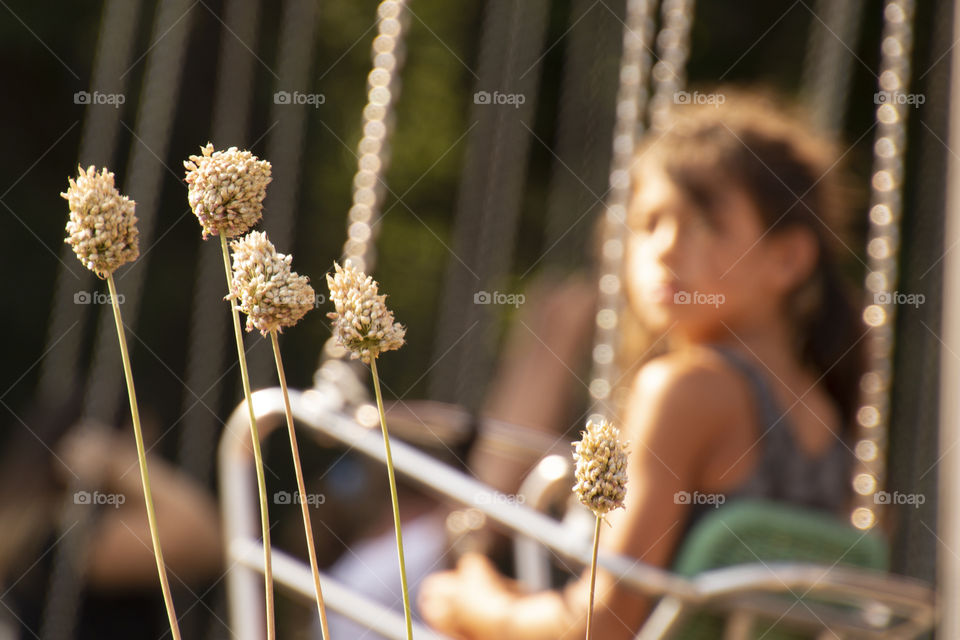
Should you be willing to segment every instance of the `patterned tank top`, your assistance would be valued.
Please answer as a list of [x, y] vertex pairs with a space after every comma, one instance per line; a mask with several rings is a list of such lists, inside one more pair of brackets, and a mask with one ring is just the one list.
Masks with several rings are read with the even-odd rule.
[[[797, 441], [790, 424], [769, 386], [768, 381], [757, 365], [730, 348], [718, 345], [711, 345], [728, 363], [742, 374], [748, 382], [756, 405], [760, 431], [759, 440], [756, 446], [760, 453], [756, 467], [741, 484], [723, 493], [726, 504], [738, 498], [766, 499], [829, 512], [838, 515], [842, 513], [848, 502], [849, 474], [854, 455], [840, 437], [824, 452], [815, 457], [805, 452]], [[710, 504], [692, 504], [687, 531], [704, 515], [717, 507]]]

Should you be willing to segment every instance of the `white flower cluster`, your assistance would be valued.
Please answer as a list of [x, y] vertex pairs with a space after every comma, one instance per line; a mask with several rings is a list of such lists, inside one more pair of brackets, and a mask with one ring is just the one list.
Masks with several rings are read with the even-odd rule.
[[85, 171], [79, 166], [77, 179], [68, 178], [69, 186], [67, 192], [60, 194], [69, 202], [70, 216], [66, 227], [67, 237], [65, 242], [70, 245], [82, 263], [90, 270], [105, 278], [125, 263], [134, 261], [139, 255], [137, 220], [135, 213], [135, 202], [120, 194], [114, 185], [114, 174], [105, 168], [98, 174], [93, 165]]
[[292, 256], [278, 253], [264, 232], [255, 231], [230, 244], [233, 251], [233, 268], [232, 289], [228, 298], [236, 301], [238, 308], [247, 315], [246, 330], [251, 331], [256, 327], [264, 336], [274, 330], [281, 332], [284, 327], [294, 326], [315, 304], [315, 293], [306, 276], [301, 276], [291, 270]]
[[348, 263], [344, 268], [335, 262], [335, 274], [327, 274], [327, 282], [336, 311], [326, 314], [331, 318], [335, 335], [342, 346], [351, 352], [351, 358], [359, 359], [368, 364], [382, 352], [398, 349], [404, 344], [405, 328], [394, 321], [393, 313], [385, 306], [386, 295], [378, 295], [378, 284], [370, 277], [359, 271]]
[[626, 445], [621, 442], [619, 430], [604, 419], [598, 423], [590, 421], [579, 442], [574, 443], [575, 451], [573, 455], [576, 463], [574, 491], [582, 503], [589, 508], [598, 516], [602, 516], [614, 509], [623, 507], [626, 492], [627, 474], [627, 456]]
[[261, 218], [263, 201], [266, 195], [266, 188], [271, 179], [271, 163], [259, 159], [248, 151], [239, 151], [234, 146], [225, 151], [214, 151], [213, 144], [209, 143], [201, 149], [202, 156], [191, 156], [183, 163], [187, 171], [185, 179], [188, 185], [188, 200], [193, 211], [202, 225], [204, 238], [210, 235], [218, 235], [222, 230], [228, 238], [241, 235], [249, 230]]

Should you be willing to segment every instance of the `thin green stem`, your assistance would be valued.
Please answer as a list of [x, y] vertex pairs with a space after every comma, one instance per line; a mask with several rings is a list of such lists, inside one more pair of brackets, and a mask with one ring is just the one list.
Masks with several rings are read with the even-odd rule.
[[119, 341], [135, 436], [145, 502], [155, 558], [167, 614], [173, 639], [180, 640], [181, 637], [160, 543], [156, 515], [154, 507], [140, 420], [132, 371], [118, 299], [118, 295], [112, 274], [109, 274], [107, 280]]
[[280, 384], [284, 401], [284, 407], [298, 488], [309, 557], [314, 580], [317, 604], [322, 630], [322, 640], [331, 640], [321, 586], [314, 540], [311, 523], [304, 479], [294, 425], [283, 364], [276, 331], [271, 331], [270, 335]]
[[[251, 437], [256, 469], [260, 503], [262, 533], [264, 548], [264, 574], [268, 640], [275, 640], [275, 626], [273, 583], [269, 519], [265, 476], [257, 424], [252, 399], [248, 372], [242, 336], [239, 313], [235, 305], [230, 301], [236, 343], [244, 393], [249, 415]], [[232, 291], [232, 273], [226, 236], [221, 230], [220, 237], [228, 291]]]
[[411, 611], [404, 557], [399, 507], [394, 470], [379, 380], [376, 364], [376, 358], [372, 358], [370, 363], [374, 384], [375, 393], [384, 441], [395, 528], [405, 617], [408, 640], [412, 640], [413, 636]]
[[593, 545], [589, 597], [589, 601], [587, 613], [586, 640], [590, 640], [592, 633], [592, 627], [597, 564], [598, 550], [601, 524], [602, 518], [597, 514], [596, 520]]

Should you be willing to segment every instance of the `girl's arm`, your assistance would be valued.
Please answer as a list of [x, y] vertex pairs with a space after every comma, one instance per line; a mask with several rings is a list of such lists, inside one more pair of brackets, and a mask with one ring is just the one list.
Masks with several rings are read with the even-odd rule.
[[[709, 360], [673, 353], [646, 364], [633, 385], [622, 431], [630, 441], [626, 507], [607, 516], [611, 527], [602, 527], [601, 544], [606, 550], [627, 555], [654, 566], [667, 567], [685, 528], [689, 506], [674, 496], [679, 491], [692, 491], [699, 486], [699, 471], [727, 425], [750, 419], [742, 388], [730, 372]], [[521, 594], [496, 574], [487, 561], [468, 556], [456, 571], [431, 576], [422, 586], [421, 611], [429, 623], [457, 638], [479, 639], [553, 640], [583, 637], [588, 596], [589, 571], [562, 592]], [[597, 578], [594, 630], [596, 637], [612, 640], [631, 639], [649, 612], [649, 601], [600, 571]]]

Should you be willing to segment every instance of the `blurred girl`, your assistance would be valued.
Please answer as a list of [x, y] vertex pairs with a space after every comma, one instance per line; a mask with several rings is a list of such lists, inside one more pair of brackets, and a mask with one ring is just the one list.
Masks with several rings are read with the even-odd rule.
[[[835, 155], [806, 128], [760, 98], [727, 94], [722, 105], [677, 105], [670, 127], [660, 136], [651, 136], [637, 154], [633, 170], [634, 192], [629, 209], [624, 281], [629, 310], [663, 348], [630, 379], [625, 411], [618, 421], [631, 448], [626, 509], [612, 513], [601, 541], [607, 549], [666, 569], [688, 529], [707, 511], [742, 496], [766, 498], [838, 513], [845, 509], [850, 450], [846, 443], [846, 427], [853, 422], [861, 362], [859, 346], [862, 330], [838, 269], [838, 258], [846, 256], [838, 234], [844, 213]], [[420, 604], [424, 618], [436, 628], [460, 639], [530, 640], [584, 637], [588, 574], [561, 591], [526, 594], [496, 571], [484, 557], [464, 556], [456, 570], [433, 575], [422, 586]], [[631, 639], [649, 612], [650, 602], [599, 572], [593, 633], [604, 640]]]

